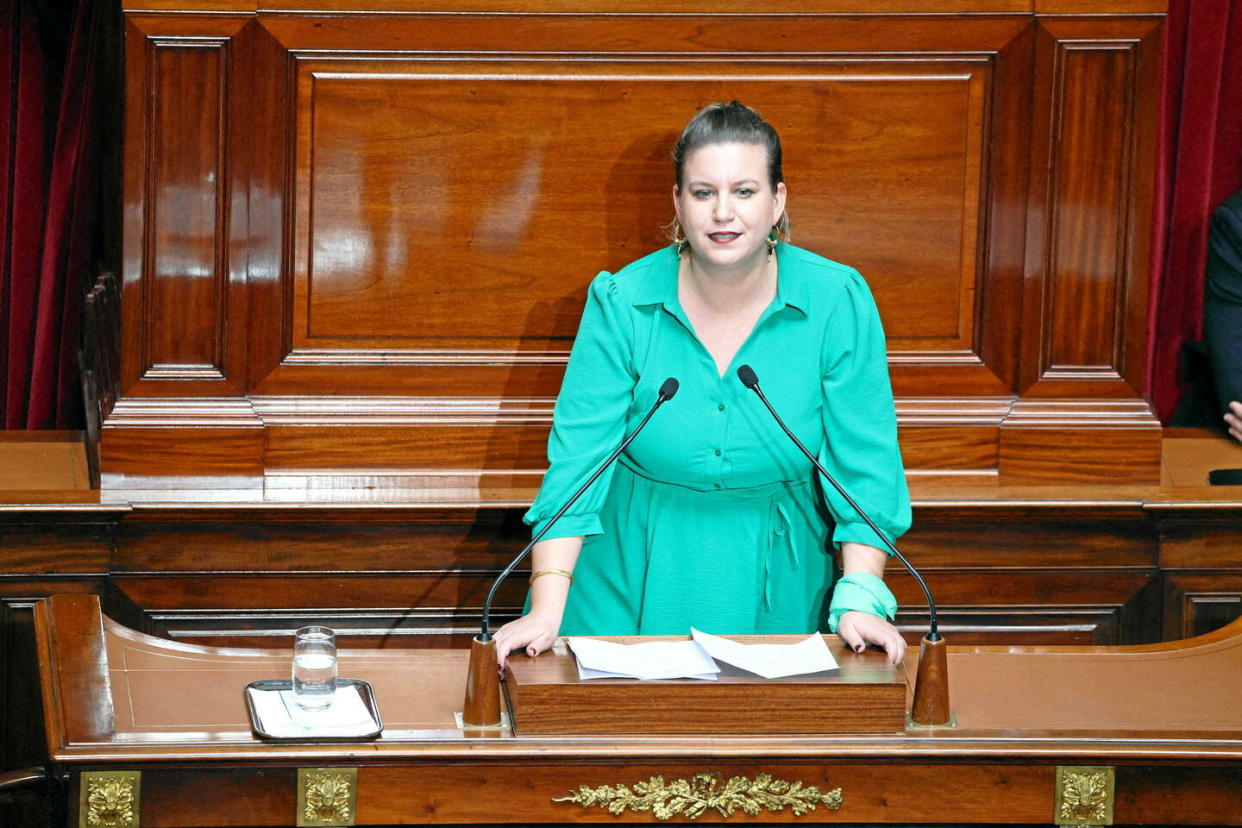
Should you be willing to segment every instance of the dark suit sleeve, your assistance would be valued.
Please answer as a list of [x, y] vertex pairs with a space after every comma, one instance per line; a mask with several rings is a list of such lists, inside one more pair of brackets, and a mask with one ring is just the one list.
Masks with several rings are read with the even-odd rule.
[[1211, 361], [1217, 392], [1223, 411], [1230, 401], [1242, 401], [1242, 191], [1232, 196], [1213, 213], [1210, 231], [1204, 312], [1205, 340]]

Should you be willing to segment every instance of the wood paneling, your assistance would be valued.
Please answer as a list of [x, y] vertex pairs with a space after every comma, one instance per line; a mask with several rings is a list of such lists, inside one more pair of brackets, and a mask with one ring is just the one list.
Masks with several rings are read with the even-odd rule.
[[246, 204], [244, 186], [248, 155], [236, 145], [246, 117], [247, 49], [237, 47], [242, 21], [180, 17], [166, 22], [136, 15], [127, 24], [124, 196], [125, 202], [121, 369], [124, 395], [187, 394], [187, 385], [197, 385], [203, 394], [241, 392], [233, 370], [244, 361], [245, 327], [230, 309], [230, 299], [244, 283], [246, 272]]
[[1083, 396], [1094, 394], [1137, 397], [1143, 373], [1135, 370], [1135, 344], [1146, 340], [1146, 229], [1133, 221], [1135, 209], [1150, 209], [1147, 169], [1153, 133], [1146, 87], [1157, 69], [1157, 20], [1057, 20], [1042, 21], [1038, 30], [1033, 121], [1039, 125], [1034, 138], [1030, 205], [1028, 209], [1027, 292], [1024, 301], [1022, 392], [1038, 396]]
[[[660, 243], [669, 212], [667, 151], [685, 118], [706, 100], [738, 97], [756, 104], [782, 131], [796, 242], [860, 268], [869, 281], [886, 320], [894, 387], [904, 403], [934, 397], [969, 422], [902, 418], [903, 436], [915, 472], [1042, 480], [1061, 460], [1051, 443], [1098, 444], [1074, 465], [1073, 477], [1103, 481], [1121, 467], [1134, 479], [1149, 479], [1151, 414], [1138, 394], [1145, 351], [1146, 259], [1160, 7], [1135, 1], [1097, 6], [1093, 17], [1069, 17], [1073, 3], [978, 2], [963, 16], [942, 4], [819, 2], [779, 16], [721, 1], [679, 11], [643, 0], [607, 5], [589, 0], [479, 8], [445, 1], [431, 5], [396, 2], [374, 9], [317, 2], [288, 8], [221, 2], [187, 14], [168, 1], [127, 13], [123, 397], [104, 425], [101, 461], [109, 487], [137, 477], [202, 474], [219, 458], [224, 476], [279, 469], [541, 470], [546, 420], [512, 420], [502, 410], [512, 400], [544, 407], [556, 393], [590, 274], [618, 267]], [[1050, 433], [1020, 435], [1027, 398], [1073, 399], [1107, 417], [1111, 399], [1135, 403], [1134, 428], [1097, 431], [1095, 416], [1050, 425]], [[333, 396], [361, 403], [353, 413], [321, 405], [317, 423], [250, 419], [263, 438], [242, 437], [226, 408], [204, 410], [194, 398], [234, 399], [279, 415]], [[494, 424], [392, 423], [381, 412], [386, 397], [434, 407], [449, 418], [473, 416], [473, 399], [495, 408]], [[154, 430], [197, 430], [191, 458]], [[162, 420], [134, 421], [134, 405], [164, 397]], [[986, 422], [977, 416], [980, 403], [1006, 409]]]
[[227, 272], [223, 256], [227, 201], [223, 191], [227, 146], [224, 135], [228, 60], [228, 40], [160, 38], [150, 42], [151, 97], [148, 117], [153, 162], [149, 170], [147, 235], [153, 250], [144, 295], [143, 377], [178, 379], [223, 377], [223, 334]]
[[1192, 573], [1171, 573], [1165, 579], [1165, 601], [1166, 611], [1163, 634], [1166, 639], [1201, 635], [1219, 629], [1242, 616], [1242, 573], [1235, 571], [1226, 572], [1197, 571]]
[[[784, 127], [791, 201], [799, 241], [852, 263], [869, 275], [894, 351], [972, 351], [976, 325], [975, 291], [984, 90], [983, 68], [962, 62], [907, 63], [765, 60], [727, 70], [703, 58], [678, 62], [531, 61], [518, 55], [428, 62], [325, 59], [298, 60], [297, 172], [292, 345], [286, 364], [373, 362], [376, 348], [390, 367], [471, 357], [481, 351], [543, 351], [562, 360], [578, 324], [587, 274], [612, 269], [663, 242], [661, 228], [669, 219], [669, 184], [662, 160], [684, 116], [706, 100], [735, 96], [762, 103], [766, 116]], [[549, 245], [571, 240], [573, 257], [549, 256]], [[483, 387], [477, 393], [503, 395], [504, 387]]]
[[999, 458], [1001, 482], [1014, 484], [1131, 483], [1157, 483], [1160, 478], [1161, 429], [1145, 401], [1050, 400], [1037, 398], [1016, 402], [1001, 429]]

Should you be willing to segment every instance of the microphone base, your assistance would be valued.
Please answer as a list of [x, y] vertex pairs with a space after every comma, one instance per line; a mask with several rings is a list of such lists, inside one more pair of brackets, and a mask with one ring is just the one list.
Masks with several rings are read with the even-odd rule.
[[462, 719], [467, 726], [488, 727], [501, 725], [499, 674], [495, 640], [483, 642], [476, 636], [472, 641], [468, 668]]
[[932, 642], [926, 636], [921, 643], [912, 710], [909, 718], [916, 724], [922, 726], [951, 726], [952, 718], [949, 701], [947, 657], [947, 645], [944, 637]]

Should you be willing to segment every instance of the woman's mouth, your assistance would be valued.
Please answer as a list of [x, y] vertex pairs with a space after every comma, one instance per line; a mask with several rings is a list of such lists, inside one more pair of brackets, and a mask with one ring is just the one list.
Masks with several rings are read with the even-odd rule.
[[737, 232], [717, 232], [713, 233], [709, 233], [707, 237], [714, 242], [720, 244], [726, 244], [731, 242], [738, 238], [741, 234]]

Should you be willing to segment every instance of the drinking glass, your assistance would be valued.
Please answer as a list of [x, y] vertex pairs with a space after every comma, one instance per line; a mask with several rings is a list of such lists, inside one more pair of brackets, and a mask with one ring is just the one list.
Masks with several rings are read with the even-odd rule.
[[320, 710], [332, 705], [338, 673], [338, 664], [334, 630], [321, 626], [308, 626], [296, 630], [292, 674], [293, 693], [296, 704], [304, 710]]

